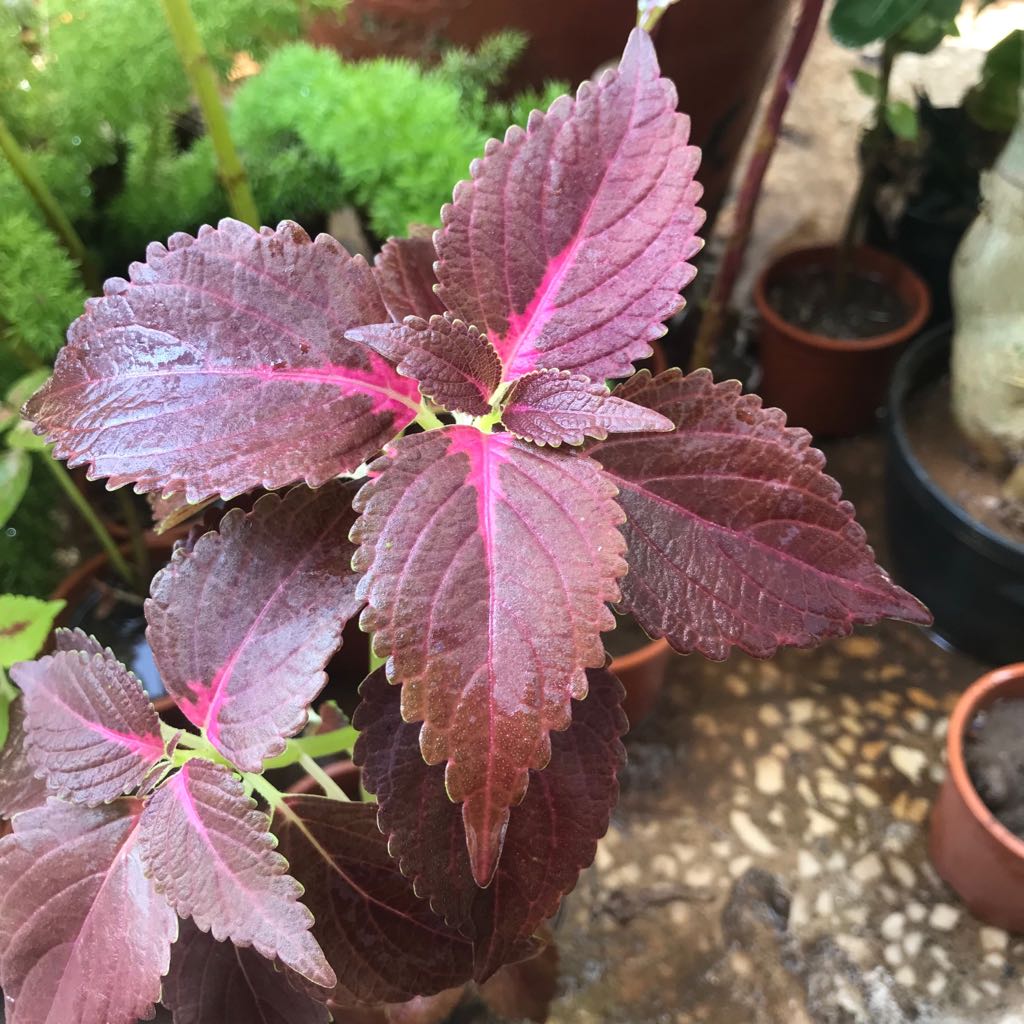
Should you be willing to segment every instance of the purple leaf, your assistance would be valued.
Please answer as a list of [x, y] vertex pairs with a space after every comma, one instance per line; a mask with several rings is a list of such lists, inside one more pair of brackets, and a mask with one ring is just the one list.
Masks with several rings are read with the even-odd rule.
[[171, 951], [170, 971], [164, 981], [163, 1002], [172, 1012], [174, 1024], [327, 1024], [330, 1016], [325, 1006], [289, 985], [284, 970], [251, 948], [239, 947], [229, 942], [218, 942], [209, 934], [200, 930], [190, 921], [182, 921], [178, 939]]
[[110, 488], [134, 481], [137, 491], [181, 492], [193, 504], [217, 493], [228, 498], [258, 486], [275, 489], [302, 479], [313, 487], [357, 467], [414, 418], [420, 401], [413, 385], [365, 347], [344, 340], [345, 331], [359, 324], [382, 322], [387, 314], [369, 267], [324, 234], [314, 242], [290, 221], [258, 233], [240, 222], [224, 219], [217, 230], [204, 226], [196, 239], [177, 233], [165, 246], [150, 244], [146, 264], [132, 264], [129, 281], [114, 278], [72, 326], [50, 382], [28, 403], [28, 414], [70, 466], [89, 464], [91, 477], [110, 477]]
[[70, 629], [62, 627], [55, 630], [54, 637], [56, 651], [61, 652], [74, 651], [83, 652], [90, 655], [104, 655], [108, 650], [93, 636], [87, 634], [79, 628]]
[[445, 306], [434, 290], [436, 280], [434, 265], [437, 258], [430, 230], [426, 229], [422, 234], [414, 234], [408, 238], [389, 238], [375, 259], [374, 274], [388, 312], [393, 320], [400, 322], [407, 316], [413, 315], [426, 319], [445, 311]]
[[23, 810], [45, 803], [47, 796], [47, 788], [44, 781], [36, 777], [25, 749], [24, 712], [25, 700], [20, 696], [8, 705], [9, 723], [7, 739], [0, 751], [0, 819], [9, 818]]
[[99, 644], [79, 633], [62, 636], [61, 643], [82, 643], [83, 649], [62, 650], [50, 656], [12, 666], [11, 677], [24, 691], [26, 747], [27, 756], [37, 773], [45, 777], [50, 788], [66, 799], [94, 807], [141, 786], [155, 765], [164, 757], [165, 748], [156, 711], [136, 677], [109, 650], [93, 653]]
[[445, 925], [414, 892], [389, 855], [385, 838], [376, 825], [376, 808], [372, 805], [341, 802], [314, 796], [291, 796], [277, 809], [274, 826], [281, 850], [305, 890], [308, 903], [316, 909], [315, 934], [337, 974], [339, 987], [354, 999], [366, 1003], [401, 1002], [419, 995], [430, 995], [470, 979], [472, 972], [471, 944]]
[[137, 800], [124, 800], [91, 811], [51, 799], [46, 805], [17, 815], [13, 834], [0, 841], [0, 889], [4, 894], [0, 916], [0, 983], [9, 999], [7, 1024], [133, 1024], [141, 1018], [149, 1019], [160, 992], [160, 979], [168, 967], [171, 945], [177, 931], [177, 917], [146, 878], [137, 842], [140, 805]]
[[782, 411], [762, 408], [757, 395], [743, 395], [736, 380], [716, 385], [705, 369], [686, 376], [672, 369], [653, 379], [644, 371], [619, 387], [615, 395], [667, 415], [677, 426], [674, 433], [610, 439], [588, 449], [620, 487], [619, 502], [628, 514], [625, 528], [630, 569], [622, 584], [622, 603], [651, 637], [665, 636], [679, 652], [697, 651], [714, 660], [724, 659], [733, 645], [756, 657], [768, 657], [783, 645], [808, 648], [824, 638], [848, 635], [855, 624], [872, 624], [887, 616], [923, 624], [931, 620], [925, 608], [879, 569], [850, 503], [842, 500], [839, 485], [823, 472], [824, 459], [805, 430], [786, 427]]
[[142, 853], [154, 885], [182, 917], [191, 917], [202, 931], [211, 931], [216, 940], [230, 939], [238, 945], [253, 946], [264, 957], [281, 960], [299, 974], [325, 989], [334, 987], [335, 976], [309, 930], [314, 918], [298, 900], [303, 888], [287, 873], [288, 862], [274, 850], [274, 839], [267, 830], [268, 819], [244, 793], [242, 785], [228, 769], [208, 761], [192, 759], [151, 798], [143, 814], [140, 829]]
[[301, 731], [307, 720], [308, 707], [326, 683], [325, 665], [341, 644], [342, 628], [361, 606], [355, 597], [357, 579], [350, 566], [354, 548], [347, 536], [356, 516], [350, 507], [357, 484], [335, 480], [316, 491], [296, 486], [284, 498], [271, 494], [260, 498], [248, 515], [235, 508], [222, 518], [219, 529], [200, 538], [191, 553], [176, 552], [169, 566], [155, 577], [146, 606], [149, 639], [164, 685], [186, 715], [228, 759], [245, 771], [260, 771], [263, 760], [283, 752], [286, 737]]
[[564, 442], [574, 445], [583, 444], [585, 437], [604, 439], [610, 433], [669, 431], [675, 428], [672, 421], [651, 410], [611, 396], [605, 384], [593, 382], [585, 376], [557, 370], [539, 370], [519, 378], [509, 390], [502, 415], [502, 421], [506, 428], [521, 438], [540, 444], [556, 446]]
[[447, 799], [441, 766], [426, 766], [418, 750], [417, 726], [402, 720], [399, 697], [380, 669], [363, 682], [355, 723], [360, 733], [354, 756], [363, 767], [365, 785], [379, 800], [378, 824], [388, 838], [388, 848], [416, 889], [451, 926], [461, 928], [475, 940], [475, 975], [483, 981], [503, 964], [522, 958], [534, 948], [533, 936], [576, 883], [580, 871], [593, 861], [598, 839], [605, 834], [618, 793], [617, 775], [626, 757], [619, 737], [627, 730], [621, 706], [623, 691], [617, 679], [605, 669], [588, 670], [589, 696], [573, 704], [571, 726], [551, 735], [551, 760], [543, 770], [530, 772], [530, 783], [522, 802], [511, 810], [502, 854], [492, 884], [485, 890], [475, 885], [465, 845], [465, 832], [456, 807]]
[[580, 86], [575, 101], [566, 96], [556, 100], [546, 114], [534, 111], [525, 130], [512, 127], [502, 143], [489, 141], [484, 158], [471, 165], [472, 180], [456, 186], [453, 203], [442, 209], [443, 230], [436, 236], [441, 299], [455, 316], [484, 330], [502, 358], [507, 381], [539, 368], [571, 369], [597, 380], [628, 375], [633, 361], [651, 354], [649, 342], [665, 333], [661, 322], [682, 307], [679, 292], [695, 275], [688, 261], [701, 247], [696, 235], [704, 216], [696, 207], [701, 189], [694, 181], [700, 151], [688, 146], [689, 120], [676, 112], [676, 89], [660, 77], [653, 45], [645, 32], [633, 31], [618, 69]]
[[465, 803], [463, 812], [474, 875], [483, 886], [490, 880], [500, 851], [509, 809], [526, 790], [529, 769], [543, 767], [550, 755], [549, 731], [570, 724], [570, 698], [586, 694], [586, 668], [604, 664], [600, 632], [613, 626], [606, 602], [618, 599], [617, 579], [625, 569], [614, 490], [594, 462], [583, 456], [544, 452], [508, 436], [457, 426], [400, 439], [371, 469], [372, 478], [357, 495], [356, 507], [362, 514], [351, 535], [361, 545], [352, 564], [365, 572], [358, 593], [369, 601], [359, 624], [373, 635], [376, 653], [389, 656], [388, 675], [403, 684], [402, 705], [406, 720], [424, 722], [420, 740], [424, 758], [431, 764], [447, 761], [446, 783], [451, 800]]
[[485, 337], [481, 336], [477, 328], [446, 316], [434, 316], [428, 321], [406, 321], [420, 333], [419, 343], [411, 348], [398, 366], [399, 373], [418, 380], [420, 392], [444, 409], [464, 412], [477, 417], [489, 413], [491, 396], [500, 382], [502, 369], [497, 353]]
[[429, 321], [415, 316], [407, 317], [404, 322], [374, 325], [354, 329], [346, 334], [349, 339], [366, 345], [384, 357], [398, 364], [399, 373], [419, 381], [420, 392], [443, 408], [479, 416], [489, 412], [491, 396], [501, 379], [501, 363], [493, 347], [477, 329], [451, 317], [435, 315]]

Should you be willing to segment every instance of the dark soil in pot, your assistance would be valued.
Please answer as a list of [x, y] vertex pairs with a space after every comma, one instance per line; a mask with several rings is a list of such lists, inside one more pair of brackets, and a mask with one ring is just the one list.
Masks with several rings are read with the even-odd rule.
[[1002, 699], [977, 714], [964, 737], [964, 749], [967, 768], [974, 787], [986, 805], [1003, 825], [1024, 840], [1024, 705], [1024, 699]]
[[1024, 545], [1024, 512], [1019, 503], [1008, 502], [1003, 493], [1003, 478], [979, 460], [957, 425], [951, 410], [950, 380], [948, 374], [920, 389], [907, 404], [905, 412], [905, 428], [911, 449], [934, 484], [975, 521], [1015, 543]]
[[[929, 437], [924, 447], [933, 449], [929, 466], [913, 444], [912, 413], [916, 401], [926, 402], [949, 371], [950, 331], [943, 327], [924, 335], [907, 350], [894, 373], [890, 392], [886, 468], [886, 514], [889, 546], [895, 578], [928, 606], [935, 617], [934, 630], [944, 641], [989, 663], [1004, 664], [1024, 660], [1024, 545], [976, 518], [946, 491], [958, 489], [953, 486], [940, 486], [945, 474], [939, 467], [936, 480], [931, 474], [937, 463], [952, 457], [941, 432]], [[951, 413], [947, 404], [939, 407], [929, 431], [950, 430]], [[970, 468], [965, 462], [958, 473]]]
[[909, 320], [909, 310], [899, 294], [878, 275], [866, 273], [851, 273], [842, 287], [837, 286], [835, 271], [818, 266], [803, 266], [774, 282], [768, 293], [769, 302], [784, 320], [806, 331], [837, 339], [865, 339], [898, 329]]

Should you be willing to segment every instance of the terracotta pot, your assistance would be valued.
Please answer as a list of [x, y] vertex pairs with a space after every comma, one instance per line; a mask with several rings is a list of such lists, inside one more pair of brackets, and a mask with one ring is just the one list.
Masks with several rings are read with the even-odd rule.
[[[75, 609], [85, 598], [95, 580], [106, 574], [109, 566], [109, 557], [104, 551], [86, 560], [64, 577], [50, 595], [51, 599], [63, 599], [67, 605], [54, 622], [55, 627], [67, 627]], [[168, 560], [175, 541], [189, 529], [185, 527], [169, 531], [161, 535], [146, 533], [145, 539], [147, 550], [152, 554], [153, 569], [159, 569]], [[170, 724], [176, 728], [184, 728], [185, 722], [172, 697], [165, 696], [154, 699], [154, 704], [159, 714]], [[130, 543], [119, 545], [119, 550], [130, 559], [132, 553]]]
[[947, 738], [948, 771], [932, 812], [929, 847], [930, 858], [938, 873], [959, 895], [973, 915], [984, 922], [1009, 931], [1024, 932], [1024, 842], [1000, 823], [984, 803], [971, 782], [964, 759], [964, 737], [977, 713], [1002, 698], [1024, 698], [1024, 662], [990, 671], [982, 676], [962, 695], [950, 719]]
[[852, 268], [883, 278], [904, 303], [910, 314], [905, 324], [898, 329], [866, 339], [834, 339], [796, 327], [781, 318], [767, 299], [772, 288], [795, 271], [808, 267], [834, 267], [838, 250], [831, 246], [796, 250], [773, 263], [760, 275], [755, 286], [755, 302], [761, 321], [759, 340], [763, 376], [759, 391], [767, 404], [784, 409], [790, 424], [806, 428], [816, 435], [849, 436], [871, 427], [885, 396], [889, 376], [903, 345], [920, 331], [930, 315], [930, 297], [925, 283], [906, 265], [891, 255], [864, 246], [851, 253]]
[[[441, 46], [452, 44], [469, 48], [502, 29], [519, 28], [530, 37], [527, 49], [510, 73], [509, 91], [517, 91], [555, 79], [567, 80], [573, 89], [603, 64], [617, 58], [636, 19], [636, 0], [434, 0], [351, 0], [343, 14], [322, 16], [309, 34], [315, 43], [331, 46], [352, 60], [390, 54], [421, 60], [435, 60]], [[699, 179], [704, 188], [702, 205], [708, 214], [708, 233], [728, 184], [789, 21], [790, 0], [688, 0], [668, 10], [655, 34], [662, 71], [677, 84], [681, 109], [692, 118], [692, 141], [704, 151]]]
[[664, 684], [668, 662], [672, 651], [666, 639], [660, 639], [651, 642], [626, 655], [614, 658], [609, 670], [620, 679], [626, 692], [623, 706], [632, 730], [650, 715], [656, 704]]

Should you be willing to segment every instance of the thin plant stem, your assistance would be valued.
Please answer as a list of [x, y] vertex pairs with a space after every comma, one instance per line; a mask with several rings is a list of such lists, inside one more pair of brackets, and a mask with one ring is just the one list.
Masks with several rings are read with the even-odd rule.
[[246, 173], [232, 138], [225, 109], [221, 99], [217, 77], [206, 50], [188, 0], [163, 0], [163, 7], [170, 30], [183, 67], [198, 101], [216, 156], [219, 175], [228, 197], [230, 208], [235, 216], [257, 229], [260, 225], [260, 218]]
[[264, 762], [264, 770], [286, 767], [300, 762], [303, 755], [311, 757], [322, 757], [345, 752], [351, 752], [359, 733], [350, 725], [340, 729], [305, 737], [289, 739], [284, 753]]
[[0, 150], [6, 158], [15, 174], [32, 197], [49, 227], [58, 237], [66, 250], [78, 267], [86, 288], [91, 292], [98, 292], [99, 284], [85, 245], [57, 200], [35, 168], [31, 159], [14, 137], [0, 114]]
[[778, 140], [784, 115], [809, 50], [813, 42], [825, 0], [803, 0], [800, 13], [774, 82], [772, 92], [759, 127], [752, 154], [740, 186], [734, 226], [719, 269], [706, 303], [691, 359], [691, 369], [710, 366], [723, 331], [726, 314], [743, 262], [765, 176]]
[[429, 409], [424, 404], [420, 409], [416, 417], [415, 422], [421, 426], [426, 431], [438, 429], [444, 426], [441, 420]]
[[40, 459], [58, 483], [72, 504], [85, 521], [109, 558], [111, 564], [124, 581], [133, 589], [136, 585], [135, 577], [130, 567], [111, 536], [87, 500], [77, 488], [70, 474], [63, 465], [52, 457], [49, 451], [39, 451]]
[[[261, 796], [267, 803], [272, 810], [279, 807], [285, 808], [284, 795], [263, 776], [255, 773], [242, 773], [243, 783]], [[295, 815], [290, 813], [291, 818]]]
[[887, 41], [883, 49], [879, 77], [879, 89], [874, 110], [873, 122], [864, 140], [864, 159], [859, 185], [851, 206], [837, 257], [835, 285], [837, 294], [842, 297], [849, 274], [851, 253], [861, 238], [866, 217], [877, 186], [878, 175], [881, 169], [887, 132], [885, 116], [889, 100], [891, 78], [896, 52], [891, 41]]
[[307, 754], [302, 754], [298, 762], [323, 791], [326, 796], [332, 799], [342, 801], [348, 801], [348, 797], [343, 791], [320, 766], [314, 759]]
[[145, 542], [145, 538], [135, 503], [132, 501], [130, 493], [126, 488], [119, 488], [116, 492], [122, 516], [128, 529], [138, 583], [142, 591], [146, 590], [150, 575], [149, 551]]

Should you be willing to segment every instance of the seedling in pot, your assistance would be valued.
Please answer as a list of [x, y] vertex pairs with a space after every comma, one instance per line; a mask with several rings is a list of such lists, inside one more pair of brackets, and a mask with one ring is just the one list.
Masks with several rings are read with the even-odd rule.
[[[180, 494], [193, 504], [263, 488], [278, 491], [178, 552], [154, 582], [146, 610], [150, 642], [165, 685], [198, 733], [163, 730], [132, 677], [81, 634], [62, 634], [56, 655], [14, 668], [26, 700], [25, 757], [60, 796], [19, 815], [0, 849], [0, 876], [9, 894], [0, 917], [0, 977], [19, 1024], [52, 1019], [129, 1024], [163, 998], [180, 1022], [214, 1019], [192, 1009], [199, 968], [227, 940], [241, 949], [209, 984], [228, 992], [240, 972], [258, 972], [260, 992], [297, 985], [308, 1020], [354, 1002], [385, 1005], [480, 980], [538, 950], [537, 932], [592, 858], [616, 797], [625, 721], [602, 641], [615, 604], [677, 649], [723, 660], [734, 647], [765, 658], [784, 644], [806, 647], [887, 615], [926, 623], [927, 612], [884, 574], [807, 434], [731, 382], [715, 385], [706, 371], [630, 374], [680, 303], [699, 245], [697, 156], [646, 33], [634, 31], [618, 68], [488, 145], [430, 238], [391, 239], [372, 268], [324, 235], [312, 241], [295, 223], [256, 231], [234, 220], [156, 245], [74, 323], [52, 380], [29, 404], [29, 415], [61, 456], [118, 486]], [[346, 620], [357, 613], [382, 664], [363, 682], [353, 753], [377, 805], [348, 802], [324, 779], [325, 796], [282, 796], [262, 774], [271, 765], [338, 752], [353, 734], [328, 749], [301, 734]], [[42, 908], [59, 906], [62, 928], [53, 931]], [[612, 394], [602, 382], [627, 376]]]

